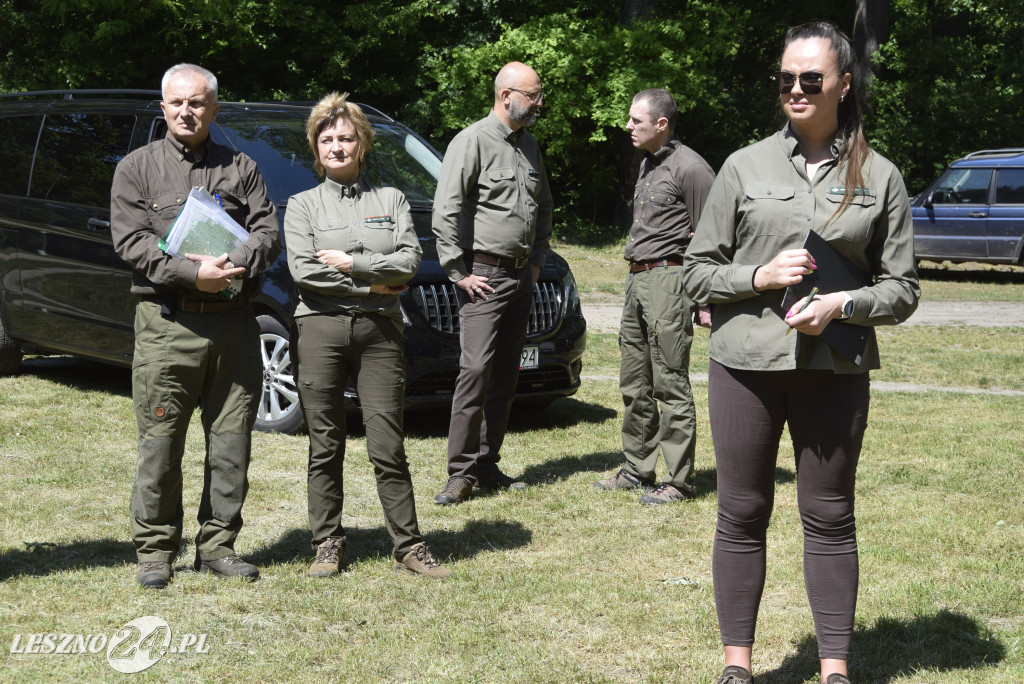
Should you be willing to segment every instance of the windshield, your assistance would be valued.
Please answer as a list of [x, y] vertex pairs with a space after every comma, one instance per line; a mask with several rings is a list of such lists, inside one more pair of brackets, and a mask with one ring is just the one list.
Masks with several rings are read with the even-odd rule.
[[[313, 170], [313, 155], [306, 140], [305, 117], [286, 114], [249, 111], [242, 113], [221, 111], [210, 133], [215, 140], [247, 155], [256, 162], [267, 186], [272, 201], [279, 206], [285, 204], [290, 196], [318, 185], [322, 181]], [[375, 132], [374, 144], [367, 158], [366, 179], [373, 185], [395, 187], [401, 190], [412, 205], [428, 205], [432, 202], [441, 166], [441, 159], [433, 149], [404, 126], [395, 122], [371, 121]]]

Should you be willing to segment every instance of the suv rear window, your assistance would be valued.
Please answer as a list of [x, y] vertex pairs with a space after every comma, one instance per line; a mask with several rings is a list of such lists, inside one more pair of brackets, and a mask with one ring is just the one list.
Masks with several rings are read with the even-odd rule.
[[4, 141], [3, 173], [0, 173], [0, 194], [23, 196], [27, 193], [32, 158], [42, 119], [40, 115], [28, 116], [0, 117], [0, 140]]
[[31, 197], [98, 207], [109, 206], [111, 184], [116, 165], [128, 152], [137, 117], [130, 115], [88, 114], [71, 113], [59, 115], [47, 115], [40, 139], [31, 186]]
[[1006, 169], [998, 169], [997, 176], [996, 204], [1024, 204], [1024, 169], [1020, 168], [1010, 168]]

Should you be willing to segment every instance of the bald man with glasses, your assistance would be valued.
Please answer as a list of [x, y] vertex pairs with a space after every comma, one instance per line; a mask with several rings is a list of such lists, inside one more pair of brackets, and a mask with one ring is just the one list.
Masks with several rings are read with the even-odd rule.
[[513, 62], [502, 67], [494, 82], [494, 106], [487, 116], [458, 133], [447, 148], [434, 201], [432, 225], [440, 263], [458, 289], [460, 309], [460, 372], [454, 392], [448, 443], [448, 481], [434, 501], [442, 505], [458, 504], [468, 499], [475, 485], [484, 490], [523, 489], [526, 485], [500, 471], [498, 464], [520, 366], [520, 357], [529, 321], [534, 286], [548, 253], [551, 228], [552, 200], [539, 145], [526, 128], [535, 123], [545, 97], [538, 74], [526, 64]]

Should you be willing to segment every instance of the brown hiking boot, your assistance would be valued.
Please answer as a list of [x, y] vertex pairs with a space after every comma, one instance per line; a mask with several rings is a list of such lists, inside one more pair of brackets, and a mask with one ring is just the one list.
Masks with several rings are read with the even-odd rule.
[[401, 560], [395, 562], [394, 568], [396, 571], [407, 572], [433, 579], [444, 580], [453, 573], [442, 566], [435, 560], [426, 544], [421, 542], [414, 546]]
[[634, 476], [622, 469], [620, 469], [617, 473], [610, 478], [595, 482], [594, 487], [598, 489], [609, 491], [618, 490], [648, 489], [654, 486], [652, 483], [640, 479]]
[[221, 578], [230, 578], [239, 577], [249, 581], [256, 581], [259, 577], [259, 570], [255, 565], [245, 562], [236, 553], [231, 553], [226, 556], [213, 560], [203, 560], [197, 555], [194, 565], [197, 572], [214, 574]]
[[346, 544], [345, 537], [330, 537], [316, 547], [316, 555], [314, 561], [309, 567], [307, 574], [316, 577], [330, 577], [339, 574], [340, 559]]
[[136, 581], [142, 588], [149, 589], [162, 589], [167, 586], [173, 573], [171, 564], [167, 562], [157, 561], [140, 562], [136, 577]]
[[444, 488], [434, 498], [435, 503], [442, 505], [452, 505], [460, 503], [468, 499], [472, 489], [472, 483], [469, 479], [459, 476], [450, 476]]
[[651, 505], [660, 505], [670, 503], [683, 501], [692, 498], [692, 494], [682, 491], [671, 484], [663, 483], [650, 492], [642, 495], [640, 499], [640, 504]]

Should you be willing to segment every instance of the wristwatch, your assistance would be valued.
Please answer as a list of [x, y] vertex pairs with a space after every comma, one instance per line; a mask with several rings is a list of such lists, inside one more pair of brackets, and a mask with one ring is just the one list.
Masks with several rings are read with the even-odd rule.
[[844, 292], [844, 302], [839, 320], [847, 319], [851, 317], [853, 312], [853, 302], [852, 298], [848, 293]]

